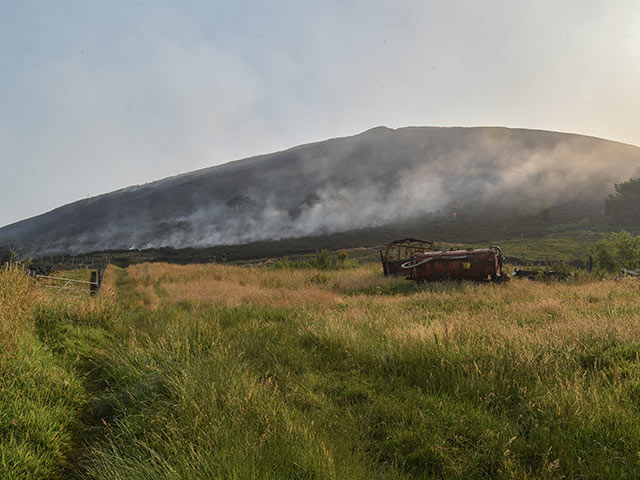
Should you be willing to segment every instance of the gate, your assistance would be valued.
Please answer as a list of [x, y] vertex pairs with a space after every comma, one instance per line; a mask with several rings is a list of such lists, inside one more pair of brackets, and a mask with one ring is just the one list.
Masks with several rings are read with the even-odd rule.
[[54, 293], [69, 293], [81, 295], [99, 296], [106, 266], [101, 266], [96, 270], [92, 270], [90, 281], [73, 279], [41, 274], [35, 274], [34, 276], [39, 282], [41, 287], [48, 289], [54, 290]]

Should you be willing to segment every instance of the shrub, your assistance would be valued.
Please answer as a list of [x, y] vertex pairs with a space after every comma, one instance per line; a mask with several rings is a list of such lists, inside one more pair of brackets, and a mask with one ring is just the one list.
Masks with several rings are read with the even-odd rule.
[[640, 222], [640, 210], [637, 208], [640, 203], [640, 178], [632, 179], [619, 184], [615, 184], [615, 193], [608, 196], [605, 200], [604, 210], [607, 217], [622, 225], [638, 225]]
[[349, 266], [348, 254], [345, 252], [340, 252], [336, 254], [324, 249], [316, 252], [315, 256], [310, 262], [313, 267], [320, 269], [337, 269]]
[[591, 252], [596, 270], [608, 272], [613, 272], [618, 271], [621, 267], [632, 269], [640, 269], [640, 236], [635, 236], [626, 231], [622, 231], [617, 233], [613, 233], [606, 239], [599, 241], [591, 248]]

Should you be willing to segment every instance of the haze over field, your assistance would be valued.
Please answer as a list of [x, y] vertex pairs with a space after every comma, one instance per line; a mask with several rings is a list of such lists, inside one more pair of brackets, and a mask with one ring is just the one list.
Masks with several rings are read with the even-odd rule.
[[[410, 125], [502, 125], [578, 133], [640, 145], [640, 96], [636, 95], [640, 79], [640, 6], [638, 2], [564, 1], [401, 1], [369, 0], [312, 2], [287, 0], [275, 2], [168, 1], [140, 2], [27, 1], [6, 2], [0, 22], [0, 164], [4, 178], [0, 190], [0, 225], [7, 225], [82, 198], [292, 146], [362, 132], [376, 125], [399, 127]], [[321, 213], [291, 227], [303, 233], [322, 219]], [[422, 191], [413, 202], [436, 201], [435, 190], [448, 188], [436, 182], [428, 199]], [[336, 192], [319, 192], [330, 203]], [[600, 165], [584, 165], [599, 170]]]
[[116, 249], [139, 249], [163, 247], [199, 247], [248, 243], [254, 241], [318, 235], [389, 224], [400, 218], [414, 217], [420, 223], [439, 216], [453, 216], [462, 219], [478, 214], [521, 216], [559, 208], [574, 208], [575, 222], [591, 211], [601, 212], [604, 198], [615, 184], [640, 171], [640, 148], [595, 138], [552, 132], [495, 128], [451, 128], [417, 127], [396, 130], [378, 127], [356, 136], [329, 140], [193, 172], [144, 185], [126, 188], [106, 195], [77, 202], [37, 217], [0, 229], [0, 244], [9, 244], [32, 253], [72, 253]]

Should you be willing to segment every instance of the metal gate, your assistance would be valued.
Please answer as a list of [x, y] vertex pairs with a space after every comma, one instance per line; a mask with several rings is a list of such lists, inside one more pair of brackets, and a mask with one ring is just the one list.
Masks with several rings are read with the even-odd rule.
[[68, 293], [82, 295], [99, 296], [106, 266], [101, 266], [96, 270], [92, 270], [90, 281], [73, 279], [49, 275], [37, 274], [33, 276], [38, 280], [41, 287], [52, 290], [55, 293]]

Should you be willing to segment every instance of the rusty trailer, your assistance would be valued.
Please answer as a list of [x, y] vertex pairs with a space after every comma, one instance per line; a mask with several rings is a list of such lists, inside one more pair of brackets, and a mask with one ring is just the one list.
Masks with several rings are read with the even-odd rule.
[[494, 246], [487, 249], [473, 249], [415, 253], [411, 259], [401, 264], [401, 268], [409, 273], [408, 278], [418, 281], [456, 280], [460, 279], [477, 280], [491, 279], [495, 281], [505, 280], [509, 278], [502, 270], [504, 259], [500, 247]]
[[434, 242], [421, 240], [413, 238], [407, 238], [394, 241], [386, 245], [384, 249], [380, 253], [383, 270], [385, 276], [394, 275], [407, 275], [407, 270], [402, 268], [403, 264], [411, 260], [417, 254], [429, 251], [434, 252]]

